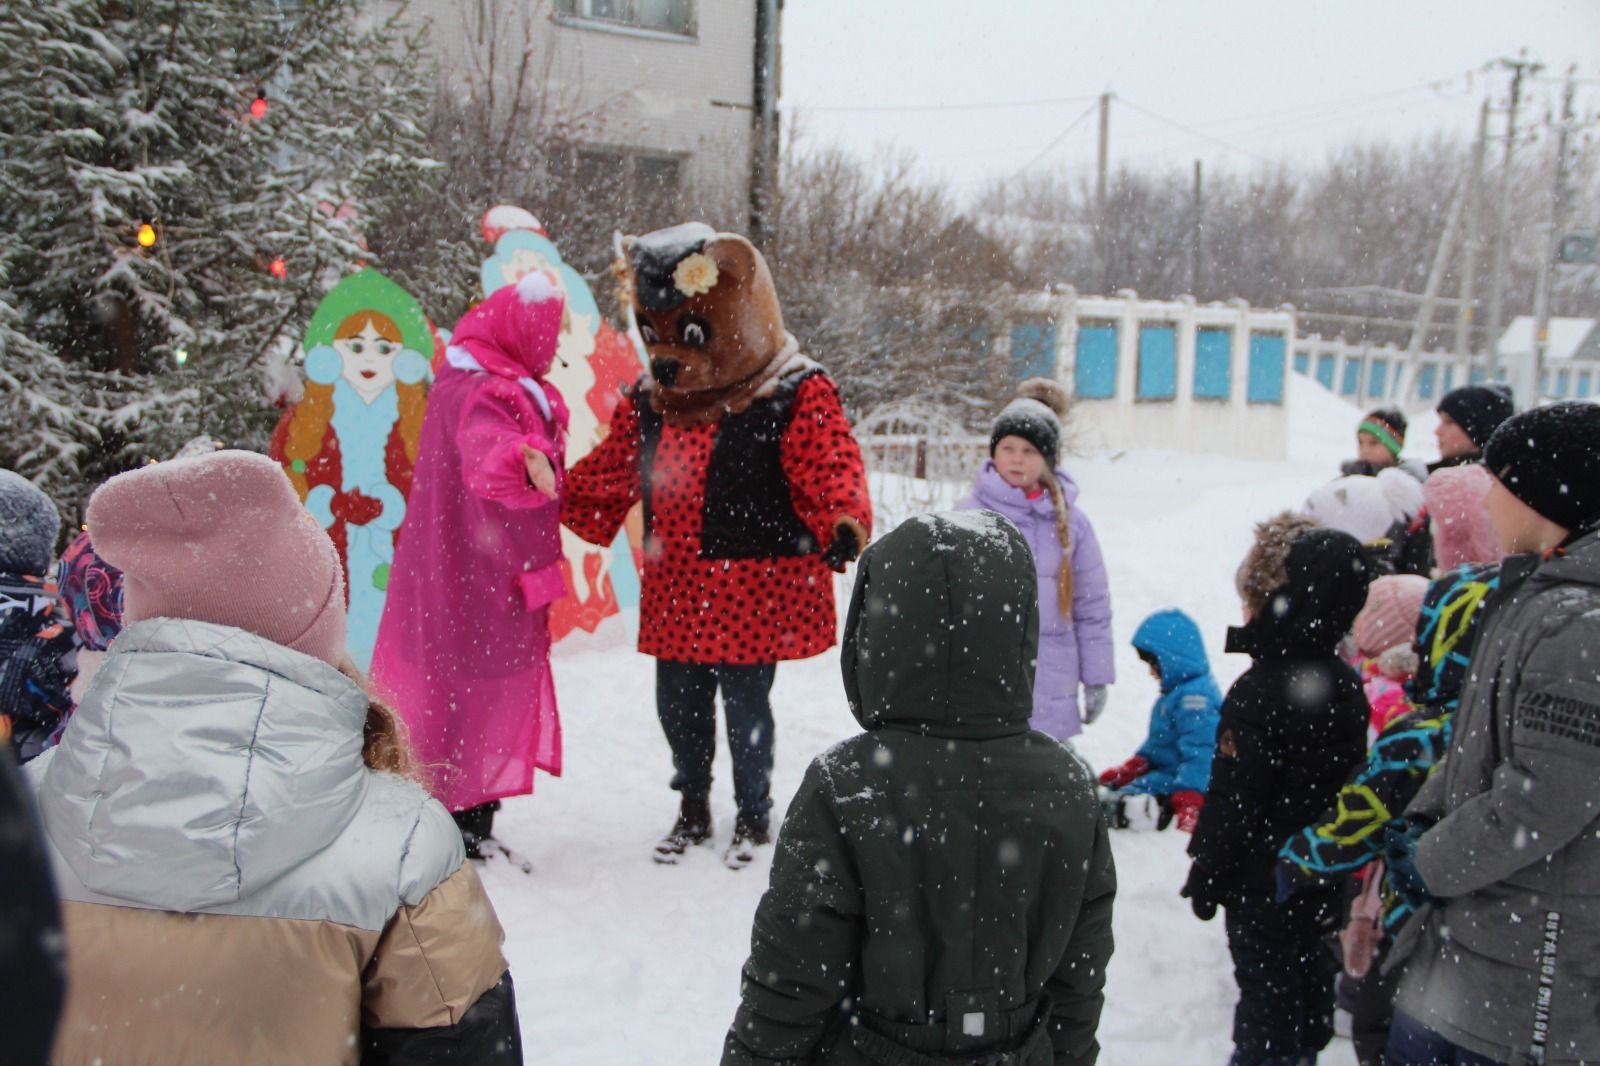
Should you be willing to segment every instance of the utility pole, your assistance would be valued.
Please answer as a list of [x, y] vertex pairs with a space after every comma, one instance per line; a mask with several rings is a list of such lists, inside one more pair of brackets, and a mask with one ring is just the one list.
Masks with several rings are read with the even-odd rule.
[[1396, 372], [1405, 376], [1400, 393], [1403, 401], [1408, 399], [1415, 384], [1417, 360], [1423, 343], [1432, 326], [1432, 320], [1447, 264], [1452, 256], [1470, 185], [1470, 177], [1465, 181], [1457, 181], [1445, 222], [1408, 341], [1405, 360]]
[[1548, 345], [1551, 275], [1566, 206], [1565, 172], [1569, 131], [1572, 127], [1575, 67], [1569, 67], [1564, 89], [1562, 115], [1556, 139], [1553, 185], [1550, 200], [1549, 228], [1541, 245], [1535, 294], [1535, 326], [1531, 370], [1531, 399], [1526, 401], [1530, 407], [1542, 398], [1541, 382], [1543, 378]]
[[1529, 60], [1503, 58], [1498, 62], [1512, 72], [1502, 173], [1501, 198], [1497, 228], [1489, 313], [1488, 364], [1489, 378], [1494, 379], [1499, 374], [1499, 347], [1502, 324], [1505, 277], [1509, 256], [1509, 219], [1512, 190], [1512, 167], [1516, 137], [1516, 126], [1523, 79], [1543, 69], [1543, 65]]
[[751, 145], [749, 175], [750, 179], [748, 208], [750, 238], [753, 244], [771, 254], [775, 228], [779, 142], [777, 103], [779, 92], [778, 46], [780, 9], [779, 0], [756, 0], [756, 22], [754, 38]]
[[1489, 101], [1486, 97], [1481, 105], [1477, 136], [1472, 148], [1465, 212], [1466, 229], [1463, 243], [1460, 287], [1455, 339], [1455, 353], [1459, 359], [1466, 360], [1472, 352], [1471, 331], [1475, 315], [1475, 286], [1477, 262], [1480, 251], [1479, 218], [1481, 212], [1483, 173], [1488, 137]]
[[1201, 267], [1201, 231], [1203, 204], [1202, 181], [1202, 162], [1195, 159], [1194, 168], [1191, 280], [1190, 293], [1199, 298]]
[[1106, 291], [1108, 283], [1108, 257], [1106, 253], [1104, 233], [1109, 161], [1110, 108], [1113, 95], [1109, 90], [1101, 94], [1099, 102], [1099, 125], [1095, 214], [1095, 243], [1099, 288], [1102, 293]]

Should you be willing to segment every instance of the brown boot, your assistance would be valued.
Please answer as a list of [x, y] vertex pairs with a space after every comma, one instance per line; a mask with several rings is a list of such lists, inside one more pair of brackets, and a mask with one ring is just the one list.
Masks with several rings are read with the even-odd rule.
[[756, 858], [756, 848], [769, 845], [771, 838], [768, 826], [765, 822], [757, 823], [740, 816], [737, 821], [733, 840], [724, 855], [724, 862], [730, 869], [741, 869], [750, 864]]
[[655, 846], [653, 857], [658, 864], [676, 864], [689, 847], [703, 844], [710, 840], [712, 832], [709, 798], [695, 799], [686, 797], [681, 800], [679, 815], [672, 829]]

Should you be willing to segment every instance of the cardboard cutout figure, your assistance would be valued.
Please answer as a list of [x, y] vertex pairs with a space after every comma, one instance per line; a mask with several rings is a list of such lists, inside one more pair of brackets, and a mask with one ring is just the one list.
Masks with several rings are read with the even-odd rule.
[[[581, 460], [602, 439], [623, 389], [639, 376], [642, 360], [627, 337], [603, 319], [589, 285], [562, 258], [536, 218], [523, 209], [503, 205], [490, 210], [483, 218], [483, 233], [494, 249], [482, 266], [482, 287], [486, 297], [532, 273], [544, 273], [564, 294], [568, 303], [555, 363], [547, 377], [571, 403], [567, 462]], [[576, 628], [592, 633], [602, 620], [638, 602], [637, 564], [625, 534], [608, 546], [589, 545], [563, 526], [562, 541], [566, 595], [550, 607], [551, 638], [558, 641]]]
[[348, 603], [348, 649], [359, 667], [368, 669], [385, 600], [390, 568], [410, 489], [424, 414], [435, 335], [419, 304], [394, 282], [375, 270], [365, 269], [338, 283], [319, 304], [304, 338], [306, 384], [302, 398], [285, 412], [273, 435], [269, 453], [284, 466], [311, 514], [330, 533], [345, 566]]

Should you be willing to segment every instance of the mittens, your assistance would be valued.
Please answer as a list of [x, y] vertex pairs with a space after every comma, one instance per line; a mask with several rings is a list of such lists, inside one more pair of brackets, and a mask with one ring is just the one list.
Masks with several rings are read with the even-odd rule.
[[1179, 830], [1191, 834], [1195, 831], [1204, 801], [1204, 794], [1190, 789], [1172, 793], [1169, 799], [1170, 804], [1175, 816], [1175, 824]]
[[1106, 770], [1098, 778], [1099, 784], [1110, 789], [1123, 789], [1147, 772], [1150, 764], [1145, 758], [1136, 755], [1120, 765]]

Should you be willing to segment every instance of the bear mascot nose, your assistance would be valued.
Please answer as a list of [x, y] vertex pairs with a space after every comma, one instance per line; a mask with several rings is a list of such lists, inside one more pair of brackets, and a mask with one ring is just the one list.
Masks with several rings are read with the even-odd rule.
[[652, 376], [659, 385], [669, 388], [673, 386], [681, 365], [677, 360], [665, 358], [652, 358], [650, 362], [650, 368]]

